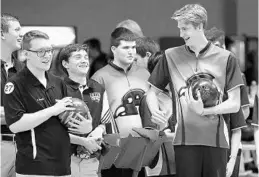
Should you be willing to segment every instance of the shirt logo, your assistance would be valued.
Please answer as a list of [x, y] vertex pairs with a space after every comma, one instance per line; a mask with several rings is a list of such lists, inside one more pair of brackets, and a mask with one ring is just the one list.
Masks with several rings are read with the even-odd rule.
[[39, 98], [36, 100], [37, 102], [44, 101], [44, 98]]
[[14, 88], [14, 84], [10, 82], [6, 83], [4, 90], [5, 95], [6, 94], [9, 94], [13, 92]]
[[99, 102], [100, 100], [101, 95], [100, 94], [99, 92], [92, 92], [94, 93], [90, 93], [90, 97], [92, 100], [93, 101]]

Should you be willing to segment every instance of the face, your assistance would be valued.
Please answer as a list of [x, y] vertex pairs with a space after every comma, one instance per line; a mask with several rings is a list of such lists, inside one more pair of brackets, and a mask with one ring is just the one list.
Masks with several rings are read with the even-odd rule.
[[70, 58], [69, 56], [68, 62], [63, 60], [62, 62], [63, 66], [67, 69], [69, 75], [74, 74], [72, 75], [80, 76], [84, 76], [84, 78], [87, 74], [89, 69], [89, 57], [86, 51], [84, 50], [80, 50], [78, 51], [72, 52]]
[[178, 21], [178, 27], [180, 31], [180, 37], [184, 39], [186, 45], [190, 47], [190, 46], [194, 46], [198, 44], [199, 44], [199, 40], [202, 34], [202, 29], [201, 31], [200, 27], [194, 27], [191, 23], [187, 23], [184, 21], [180, 21], [182, 20]]
[[20, 49], [21, 48], [22, 36], [20, 23], [17, 21], [9, 21], [9, 28], [8, 32], [5, 33], [4, 31], [2, 34], [2, 42], [6, 43], [8, 47], [9, 46], [11, 50], [11, 51], [15, 51]]
[[145, 57], [142, 57], [138, 54], [136, 54], [136, 61], [138, 66], [142, 67], [147, 69], [148, 63], [149, 57], [150, 59], [151, 53], [149, 52], [148, 51]]
[[27, 59], [27, 63], [31, 66], [39, 70], [46, 71], [50, 68], [53, 55], [53, 51], [52, 46], [50, 42], [50, 40], [46, 39], [39, 38], [37, 39], [33, 39], [30, 43], [31, 48], [28, 50], [27, 49], [25, 55]]
[[134, 41], [122, 41], [124, 40], [120, 41], [120, 45], [118, 47], [112, 46], [111, 49], [114, 55], [114, 59], [122, 65], [126, 66], [132, 64], [134, 62], [136, 55], [136, 42]]

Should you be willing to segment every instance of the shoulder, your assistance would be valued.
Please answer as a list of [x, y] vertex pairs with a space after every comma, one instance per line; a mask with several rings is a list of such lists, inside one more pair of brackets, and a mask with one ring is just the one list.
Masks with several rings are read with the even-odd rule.
[[106, 91], [105, 90], [103, 86], [96, 81], [92, 79], [89, 79], [88, 83], [89, 85], [89, 87], [94, 88], [92, 89], [98, 90], [102, 92]]

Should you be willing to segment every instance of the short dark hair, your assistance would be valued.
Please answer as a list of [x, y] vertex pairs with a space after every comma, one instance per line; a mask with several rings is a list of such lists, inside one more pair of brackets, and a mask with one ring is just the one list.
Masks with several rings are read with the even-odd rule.
[[131, 31], [127, 29], [122, 27], [119, 27], [115, 29], [111, 34], [111, 46], [119, 47], [118, 46], [120, 45], [120, 41], [136, 41], [138, 38], [138, 36]]
[[[87, 45], [77, 44], [70, 44], [66, 46], [60, 50], [57, 60], [57, 66], [58, 64], [62, 70], [67, 74], [68, 74], [66, 68], [63, 67], [62, 62], [63, 60], [68, 62], [69, 58], [70, 56], [71, 58], [71, 53], [74, 52], [82, 50], [85, 50], [88, 54], [88, 49]], [[58, 66], [56, 67], [60, 68]]]
[[214, 27], [210, 29], [205, 31], [205, 35], [207, 39], [208, 40], [212, 42], [218, 41], [226, 43], [224, 42], [225, 38], [225, 32], [221, 30], [216, 28], [217, 27]]
[[99, 39], [95, 38], [91, 38], [86, 40], [82, 43], [85, 44], [90, 48], [96, 49], [96, 50], [100, 51], [101, 49], [101, 43]]
[[33, 30], [31, 31], [30, 31], [24, 34], [22, 44], [22, 48], [23, 50], [30, 49], [31, 45], [30, 47], [30, 42], [34, 39], [39, 39], [37, 38], [45, 39], [49, 39], [49, 36], [45, 33], [41, 31], [37, 30]]
[[19, 22], [18, 18], [9, 14], [5, 13], [1, 15], [1, 31], [6, 33], [9, 32], [9, 22], [12, 21], [17, 21]]
[[152, 73], [155, 67], [161, 58], [162, 59], [164, 56], [165, 58], [165, 52], [163, 51], [159, 51], [157, 52], [150, 57], [148, 61], [147, 67], [149, 72]]
[[159, 44], [151, 38], [149, 37], [141, 37], [143, 38], [139, 38], [137, 41], [136, 53], [140, 55], [142, 58], [145, 57], [147, 52], [151, 52], [149, 53], [153, 54], [159, 51], [160, 49]]

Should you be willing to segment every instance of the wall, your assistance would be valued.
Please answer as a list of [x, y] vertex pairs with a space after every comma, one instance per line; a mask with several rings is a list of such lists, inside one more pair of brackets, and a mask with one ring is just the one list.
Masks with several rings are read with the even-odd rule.
[[[180, 8], [187, 3], [193, 3], [193, 0], [132, 0], [128, 1], [124, 0], [42, 0], [2, 0], [2, 12], [7, 12], [18, 16], [23, 25], [72, 25], [77, 27], [78, 37], [78, 42], [82, 42], [89, 37], [96, 37], [100, 38], [103, 45], [104, 50], [108, 51], [109, 45], [109, 36], [112, 31], [118, 22], [129, 18], [137, 21], [141, 26], [146, 36], [154, 37], [155, 39], [161, 36], [178, 36], [178, 31], [176, 22], [170, 19], [174, 11]], [[236, 16], [235, 11], [236, 7], [232, 6], [226, 7], [226, 0], [199, 0], [199, 3], [203, 5], [208, 11], [209, 27], [215, 26], [224, 30], [228, 33], [236, 33], [236, 28], [232, 28], [236, 26], [236, 20], [226, 21], [224, 16], [226, 13], [230, 14], [234, 17]]]
[[250, 36], [257, 36], [258, 38], [258, 0], [238, 0], [238, 6], [237, 4], [238, 14], [237, 16], [238, 24], [237, 32], [239, 35], [246, 34]]

